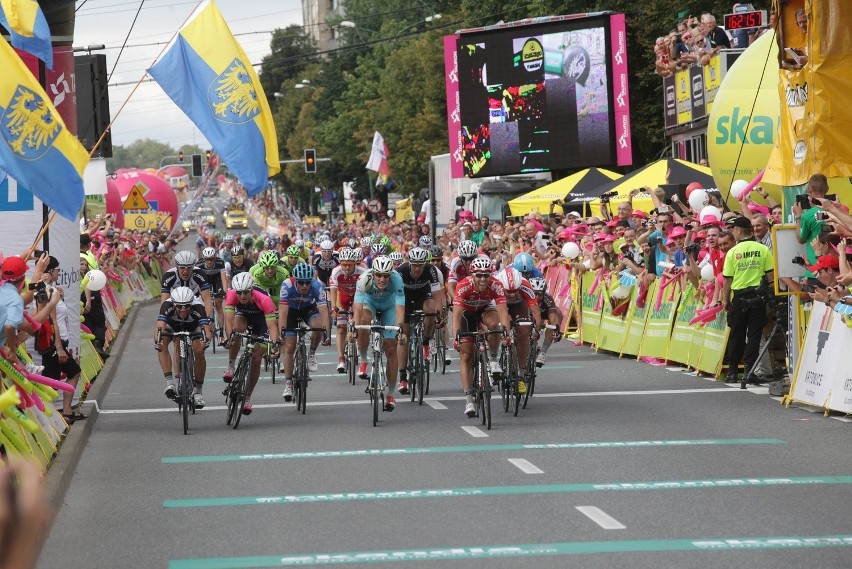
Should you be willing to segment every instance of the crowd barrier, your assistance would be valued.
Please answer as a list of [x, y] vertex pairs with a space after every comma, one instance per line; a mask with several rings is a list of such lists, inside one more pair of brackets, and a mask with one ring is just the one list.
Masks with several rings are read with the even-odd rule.
[[699, 306], [693, 289], [689, 286], [682, 290], [676, 281], [659, 290], [661, 283], [659, 279], [652, 284], [645, 295], [644, 303], [637, 302], [640, 293], [638, 285], [634, 286], [625, 300], [614, 299], [609, 292], [618, 286], [618, 275], [607, 276], [588, 271], [578, 277], [563, 266], [548, 267], [546, 274], [548, 290], [565, 316], [563, 333], [568, 333], [571, 320], [578, 323], [578, 341], [592, 345], [595, 349], [638, 358], [647, 358], [678, 363], [688, 368], [714, 375], [720, 374], [728, 333], [725, 312], [719, 312], [712, 321], [692, 324]]
[[[0, 443], [9, 454], [29, 457], [39, 464], [45, 472], [56, 453], [68, 427], [62, 415], [54, 407], [60, 397], [60, 391], [68, 391], [72, 388], [65, 383], [29, 373], [12, 365], [7, 359], [0, 357]], [[108, 277], [108, 283], [101, 291], [107, 326], [105, 347], [113, 341], [123, 320], [134, 303], [158, 297], [160, 293], [160, 276], [149, 277], [123, 270], [104, 270]], [[84, 330], [81, 334], [80, 360], [81, 376], [78, 386], [81, 402], [85, 399], [91, 384], [105, 365], [92, 343], [93, 336]], [[155, 260], [152, 264], [152, 273], [160, 275], [160, 270]], [[29, 358], [21, 349], [19, 353], [22, 361]]]

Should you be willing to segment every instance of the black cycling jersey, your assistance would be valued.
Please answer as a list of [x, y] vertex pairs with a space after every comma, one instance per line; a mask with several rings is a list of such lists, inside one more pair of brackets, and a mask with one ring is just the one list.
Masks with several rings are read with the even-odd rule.
[[189, 279], [185, 281], [181, 280], [177, 272], [177, 268], [172, 268], [165, 273], [162, 282], [161, 293], [170, 294], [173, 289], [180, 287], [187, 287], [191, 289], [197, 297], [203, 291], [212, 289], [203, 273], [198, 268], [194, 268]]
[[196, 332], [200, 326], [206, 326], [209, 322], [204, 306], [201, 302], [197, 301], [192, 304], [186, 318], [180, 318], [172, 301], [168, 300], [161, 304], [158, 320], [166, 323], [167, 327], [172, 331], [177, 332]]
[[437, 268], [427, 264], [420, 276], [416, 278], [411, 275], [411, 266], [407, 261], [396, 269], [402, 278], [405, 292], [407, 297], [413, 294], [418, 295], [424, 295], [440, 289], [441, 283]]
[[552, 310], [558, 310], [554, 300], [550, 294], [546, 292], [537, 293], [538, 298], [539, 308], [542, 314], [546, 314], [548, 312]]
[[337, 251], [332, 253], [332, 258], [327, 260], [322, 257], [322, 253], [317, 253], [313, 255], [312, 262], [317, 274], [317, 278], [326, 286], [328, 286], [331, 273], [335, 267], [336, 267], [340, 264]]
[[211, 288], [214, 292], [223, 290], [222, 289], [221, 271], [225, 270], [225, 263], [221, 258], [215, 258], [213, 267], [207, 267], [203, 260], [196, 264], [196, 270], [200, 271], [204, 276]]

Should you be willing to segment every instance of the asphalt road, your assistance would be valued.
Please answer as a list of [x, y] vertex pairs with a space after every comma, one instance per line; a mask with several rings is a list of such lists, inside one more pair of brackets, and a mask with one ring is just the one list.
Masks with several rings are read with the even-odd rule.
[[320, 369], [310, 384], [306, 416], [281, 399], [282, 384], [273, 385], [264, 373], [253, 398], [255, 413], [243, 418], [237, 431], [225, 426], [221, 376], [227, 363], [224, 353], [208, 354], [207, 407], [191, 418], [191, 435], [184, 436], [176, 406], [166, 399], [151, 339], [157, 306], [142, 306], [118, 359], [115, 376], [97, 414], [88, 406], [95, 424], [40, 559], [39, 566], [218, 568], [340, 564], [417, 567], [582, 567], [586, 568], [733, 567], [849, 567], [852, 541], [849, 507], [852, 502], [852, 424], [799, 409], [784, 409], [761, 388], [744, 391], [715, 382], [562, 343], [553, 347], [528, 407], [515, 418], [495, 408], [493, 430], [486, 431], [464, 415], [456, 362], [445, 376], [435, 376], [423, 407], [399, 397], [396, 411], [384, 414], [375, 429], [362, 383], [353, 387], [336, 371], [332, 348], [320, 348]]

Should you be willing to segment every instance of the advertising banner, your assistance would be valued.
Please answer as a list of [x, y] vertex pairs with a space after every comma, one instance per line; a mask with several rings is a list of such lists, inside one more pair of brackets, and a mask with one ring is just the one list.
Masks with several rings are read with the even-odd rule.
[[647, 302], [653, 308], [649, 312], [645, 326], [645, 329], [638, 356], [665, 359], [671, 336], [672, 327], [675, 317], [675, 313], [679, 296], [675, 296], [674, 301], [669, 301], [664, 290], [664, 297], [659, 310], [655, 310], [654, 301], [656, 297], [649, 294]]
[[676, 101], [676, 89], [674, 76], [668, 76], [663, 78], [664, 102], [664, 125], [667, 130], [678, 126], [678, 119]]
[[614, 109], [617, 163], [620, 167], [632, 165], [632, 144], [629, 101], [629, 85], [626, 48], [627, 42], [626, 35], [625, 14], [615, 14], [610, 17], [612, 70], [614, 83]]
[[717, 93], [721, 84], [722, 74], [722, 57], [718, 54], [711, 58], [707, 65], [703, 67], [704, 80], [703, 80], [705, 92], [704, 97], [707, 116], [711, 113], [713, 104]]
[[582, 318], [581, 337], [581, 341], [589, 343], [597, 343], [598, 334], [600, 328], [601, 312], [595, 309], [600, 291], [596, 290], [594, 295], [588, 293], [595, 279], [595, 272], [586, 271], [583, 275], [582, 279], [581, 296], [581, 314]]
[[814, 406], [832, 408], [832, 396], [834, 391], [838, 392], [834, 400], [847, 410], [852, 408], [852, 398], [847, 381], [850, 368], [846, 351], [852, 343], [852, 331], [844, 323], [842, 317], [825, 304], [815, 301], [811, 313], [804, 344], [800, 355], [800, 359], [791, 388], [791, 400], [807, 403]]
[[444, 59], [447, 108], [447, 120], [449, 141], [451, 177], [456, 178], [464, 177], [462, 149], [461, 114], [460, 103], [458, 59], [456, 49], [458, 35], [448, 35], [443, 37], [444, 47]]
[[729, 329], [727, 325], [726, 312], [721, 310], [714, 321], [704, 326], [703, 331], [701, 344], [702, 348], [700, 356], [695, 368], [700, 371], [714, 375], [718, 375], [722, 362], [727, 344]]
[[669, 345], [666, 359], [672, 361], [687, 365], [689, 361], [690, 354], [693, 349], [693, 340], [695, 334], [701, 334], [701, 330], [697, 329], [689, 323], [695, 315], [695, 311], [697, 307], [694, 294], [689, 294], [687, 298], [682, 299], [678, 307]]
[[[604, 306], [601, 312], [600, 327], [598, 335], [597, 346], [600, 349], [620, 354], [625, 338], [628, 323], [627, 314], [616, 316], [612, 314], [612, 306], [609, 300], [605, 300]], [[602, 283], [601, 286], [613, 286], [611, 282], [606, 283]], [[615, 282], [615, 286], [618, 286], [618, 275], [616, 275]], [[606, 299], [608, 295], [604, 295]]]
[[692, 121], [696, 121], [705, 117], [707, 113], [706, 106], [703, 67], [693, 66], [689, 68], [690, 78], [691, 97]]
[[624, 341], [622, 345], [622, 354], [637, 356], [641, 345], [647, 318], [649, 311], [649, 303], [647, 300], [655, 297], [658, 284], [655, 280], [648, 290], [645, 304], [641, 307], [636, 306], [636, 302], [639, 287], [634, 287], [634, 291], [631, 297], [631, 305], [632, 305]]
[[689, 124], [692, 119], [692, 114], [691, 103], [692, 99], [690, 73], [688, 69], [680, 70], [675, 73], [675, 93], [677, 117], [677, 121], [678, 125]]

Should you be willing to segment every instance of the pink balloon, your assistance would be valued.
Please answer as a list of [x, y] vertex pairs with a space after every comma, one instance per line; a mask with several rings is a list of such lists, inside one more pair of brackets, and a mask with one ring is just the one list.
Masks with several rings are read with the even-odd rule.
[[765, 167], [758, 174], [744, 189], [741, 195], [741, 199], [746, 196], [753, 190], [756, 185], [760, 183], [765, 172]]

